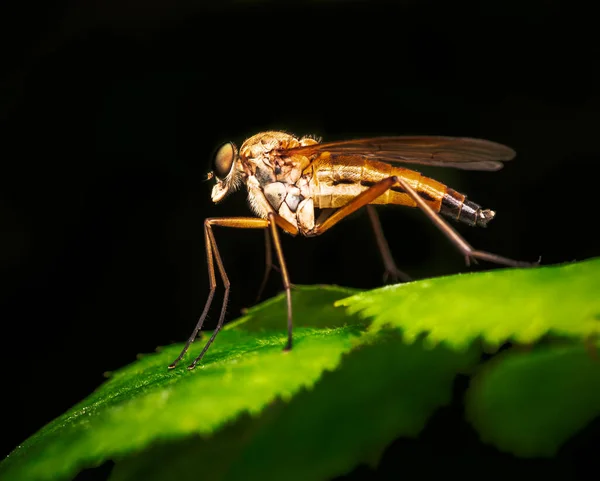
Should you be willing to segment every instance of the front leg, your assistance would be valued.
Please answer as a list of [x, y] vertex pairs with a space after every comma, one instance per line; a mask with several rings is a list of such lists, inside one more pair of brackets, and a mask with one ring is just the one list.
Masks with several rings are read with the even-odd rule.
[[215, 261], [225, 288], [221, 311], [215, 330], [198, 357], [187, 367], [192, 370], [203, 357], [223, 326], [230, 289], [230, 282], [226, 273], [213, 232], [212, 226], [251, 229], [270, 229], [273, 239], [281, 268], [282, 276], [288, 299], [288, 339], [285, 350], [291, 349], [292, 343], [292, 308], [289, 278], [285, 264], [277, 230], [277, 225], [293, 233], [294, 227], [276, 214], [270, 213], [267, 219], [248, 217], [209, 218], [204, 221], [205, 239], [210, 291], [204, 309], [192, 333], [178, 357], [168, 366], [171, 370], [180, 362], [201, 329], [208, 313], [216, 288]]

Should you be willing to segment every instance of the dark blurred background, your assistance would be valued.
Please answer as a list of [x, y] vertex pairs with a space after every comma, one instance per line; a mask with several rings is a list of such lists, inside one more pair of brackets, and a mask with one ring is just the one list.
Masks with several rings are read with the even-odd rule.
[[[174, 0], [65, 2], [2, 4], [0, 15], [2, 54], [0, 210], [0, 240], [3, 391], [2, 455], [103, 383], [103, 373], [134, 361], [137, 354], [186, 339], [203, 307], [208, 287], [202, 229], [205, 216], [249, 215], [244, 191], [215, 207], [210, 200], [211, 182], [204, 182], [214, 147], [228, 139], [240, 144], [248, 136], [268, 128], [316, 134], [327, 140], [394, 134], [432, 134], [482, 137], [511, 145], [519, 155], [501, 171], [492, 173], [432, 169], [426, 171], [498, 215], [487, 229], [457, 228], [475, 247], [524, 261], [541, 257], [544, 265], [600, 256], [597, 233], [598, 117], [600, 113], [597, 36], [591, 13], [561, 1], [414, 1], [212, 2]], [[332, 283], [365, 289], [381, 286], [383, 270], [366, 215], [359, 213], [316, 240], [284, 236], [284, 248], [294, 284]], [[419, 212], [400, 208], [381, 209], [382, 223], [398, 265], [416, 279], [468, 271], [461, 256]], [[264, 249], [262, 232], [218, 230], [216, 235], [232, 284], [229, 320], [253, 303], [263, 271]], [[479, 447], [504, 465], [534, 466]], [[464, 438], [442, 438], [475, 447], [477, 437], [463, 426]], [[272, 296], [282, 288], [275, 272], [264, 295]], [[579, 470], [587, 455], [577, 454], [567, 459]], [[362, 467], [354, 476], [376, 476]], [[484, 264], [470, 270], [495, 268]]]

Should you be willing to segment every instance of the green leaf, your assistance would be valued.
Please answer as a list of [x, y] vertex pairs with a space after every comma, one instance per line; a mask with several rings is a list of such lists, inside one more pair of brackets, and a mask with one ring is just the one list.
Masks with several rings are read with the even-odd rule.
[[313, 389], [302, 391], [288, 403], [277, 402], [256, 418], [245, 417], [241, 423], [230, 426], [209, 439], [195, 438], [174, 444], [158, 446], [116, 465], [111, 481], [145, 480], [156, 481], [175, 479], [179, 481], [206, 480], [232, 481], [249, 479], [298, 481], [321, 480], [345, 473], [361, 462], [376, 463], [387, 445], [398, 436], [417, 436], [435, 409], [451, 401], [453, 381], [457, 372], [474, 363], [476, 353], [460, 354], [441, 347], [428, 352], [418, 344], [405, 346], [397, 335], [381, 335], [378, 340], [346, 355], [340, 369], [326, 373]]
[[581, 345], [569, 346], [543, 346], [532, 352], [522, 353], [508, 351], [488, 362], [474, 378], [467, 393], [466, 404], [467, 417], [478, 431], [483, 441], [493, 444], [499, 449], [524, 457], [539, 456], [552, 456], [565, 441], [596, 417], [600, 416], [600, 360]]
[[[188, 372], [184, 363], [173, 372], [165, 369], [183, 347], [178, 344], [144, 357], [120, 370], [88, 398], [32, 436], [0, 464], [0, 480], [59, 480], [71, 478], [80, 470], [113, 459], [119, 461], [113, 479], [184, 479], [192, 473], [205, 479], [234, 480], [251, 476], [311, 480], [343, 474], [361, 462], [376, 462], [386, 443], [399, 436], [416, 436], [434, 410], [448, 401], [454, 376], [472, 366], [480, 344], [471, 342], [480, 336], [489, 344], [498, 345], [508, 340], [531, 344], [549, 333], [576, 340], [589, 339], [600, 331], [600, 297], [596, 295], [600, 274], [600, 258], [566, 266], [504, 270], [426, 280], [362, 293], [337, 287], [297, 287], [293, 290], [295, 321], [295, 347], [290, 353], [281, 352], [285, 341], [285, 296], [281, 295], [247, 311], [246, 315], [223, 330], [197, 370]], [[590, 395], [582, 406], [568, 405], [555, 391], [580, 388], [572, 378], [581, 369], [591, 386], [596, 386], [594, 371], [579, 358], [560, 364], [552, 355], [546, 365], [534, 354], [522, 358], [522, 370], [507, 368], [501, 383], [490, 382], [482, 373], [478, 383], [485, 388], [472, 388], [469, 412], [485, 439], [516, 453], [550, 452], [594, 415], [597, 398]], [[529, 419], [530, 424], [509, 421], [532, 407], [518, 401], [528, 368], [539, 381], [556, 377], [557, 385], [547, 382], [542, 386], [555, 396], [562, 409], [580, 412], [564, 417], [565, 425], [548, 423], [550, 432], [544, 448], [543, 420]], [[506, 423], [497, 430], [488, 413], [498, 399], [514, 399], [512, 411], [507, 408]], [[191, 360], [202, 349], [206, 336], [192, 347], [185, 361]], [[520, 442], [516, 434], [521, 428], [529, 430]], [[264, 453], [271, 468], [265, 475]], [[499, 364], [490, 373], [504, 373]], [[348, 309], [334, 309], [335, 301]], [[569, 375], [560, 370], [570, 365]]]
[[357, 294], [336, 302], [337, 306], [346, 306], [349, 314], [357, 314], [366, 319], [373, 319], [369, 330], [374, 333], [385, 325], [400, 328], [407, 343], [422, 335], [426, 335], [430, 346], [441, 342], [456, 349], [465, 349], [480, 335], [489, 346], [498, 346], [509, 340], [526, 344], [533, 343], [548, 333], [575, 339], [584, 339], [600, 334], [600, 296], [597, 289], [600, 284], [600, 258], [566, 265], [521, 269], [509, 269], [450, 276], [391, 286]]
[[[304, 388], [312, 386], [326, 370], [334, 370], [364, 327], [359, 320], [346, 316], [343, 310], [336, 310], [338, 318], [321, 318], [322, 324], [342, 324], [338, 317], [343, 317], [346, 326], [334, 328], [295, 328], [295, 345], [293, 351], [284, 353], [282, 349], [285, 344], [285, 317], [280, 318], [281, 328], [276, 331], [263, 331], [259, 334], [246, 332], [240, 328], [222, 331], [200, 366], [190, 373], [183, 362], [177, 370], [167, 371], [167, 366], [177, 355], [182, 345], [171, 346], [158, 353], [141, 357], [138, 361], [114, 373], [112, 378], [86, 399], [42, 429], [19, 447], [0, 466], [0, 479], [33, 481], [67, 479], [82, 468], [97, 465], [108, 459], [138, 450], [157, 440], [170, 440], [192, 434], [210, 434], [245, 413], [255, 414], [277, 399], [288, 400]], [[321, 288], [320, 301], [329, 304], [348, 293], [347, 289]], [[301, 320], [307, 296], [295, 298], [297, 319]], [[187, 360], [198, 354], [205, 341], [206, 337], [193, 345]], [[252, 314], [259, 322], [261, 309], [254, 309]], [[272, 303], [267, 303], [264, 313], [274, 308]], [[318, 315], [309, 322], [318, 325]], [[303, 288], [296, 288], [295, 293], [304, 292]]]
[[[351, 321], [355, 323], [360, 322], [357, 317], [351, 318], [347, 317], [343, 311], [333, 305], [335, 301], [361, 291], [339, 286], [315, 285], [313, 286], [298, 286], [292, 290], [293, 306], [295, 314], [294, 321], [295, 326], [314, 327], [340, 327]], [[256, 306], [247, 309], [243, 317], [225, 326], [224, 330], [240, 328], [247, 331], [258, 332], [262, 330], [282, 330], [286, 328], [287, 308], [285, 291], [278, 295]]]

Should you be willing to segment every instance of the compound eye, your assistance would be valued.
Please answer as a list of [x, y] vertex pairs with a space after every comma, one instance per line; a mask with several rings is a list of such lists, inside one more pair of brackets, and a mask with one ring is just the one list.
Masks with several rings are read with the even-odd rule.
[[231, 142], [227, 142], [219, 147], [216, 152], [213, 159], [213, 169], [216, 179], [222, 180], [228, 175], [232, 168], [236, 154], [236, 146]]

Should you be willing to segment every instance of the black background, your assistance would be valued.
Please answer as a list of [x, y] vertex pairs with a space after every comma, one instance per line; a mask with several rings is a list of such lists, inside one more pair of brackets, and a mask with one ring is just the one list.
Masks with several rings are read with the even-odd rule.
[[[509, 144], [519, 156], [497, 173], [426, 170], [476, 202], [498, 212], [488, 229], [457, 227], [475, 247], [510, 257], [549, 264], [600, 256], [597, 233], [598, 116], [600, 108], [593, 14], [557, 1], [449, 2], [445, 1], [353, 2], [223, 2], [211, 7], [200, 1], [115, 1], [4, 5], [0, 17], [3, 52], [0, 199], [0, 239], [3, 394], [2, 447], [3, 454], [103, 383], [103, 373], [135, 360], [136, 354], [186, 339], [203, 307], [208, 286], [201, 221], [208, 216], [249, 215], [244, 192], [215, 207], [210, 200], [211, 182], [204, 182], [214, 147], [228, 139], [240, 144], [248, 136], [267, 128], [317, 134], [327, 140], [392, 134], [431, 134], [481, 137]], [[366, 216], [358, 213], [319, 239], [283, 238], [292, 281], [298, 284], [331, 283], [369, 289], [380, 285], [383, 272]], [[418, 211], [385, 207], [381, 219], [398, 265], [416, 278], [468, 271], [460, 255]], [[433, 423], [419, 453], [473, 455], [502, 466], [565, 477], [578, 475], [591, 457], [592, 442], [581, 436], [551, 462], [518, 461], [477, 444], [476, 435], [446, 412]], [[253, 302], [263, 271], [263, 235], [258, 231], [215, 232], [232, 284], [229, 320]], [[417, 448], [402, 442], [389, 450], [380, 473], [401, 469], [392, 462], [398, 452]], [[281, 289], [275, 272], [265, 295], [271, 296]], [[361, 467], [354, 476], [375, 476]]]

